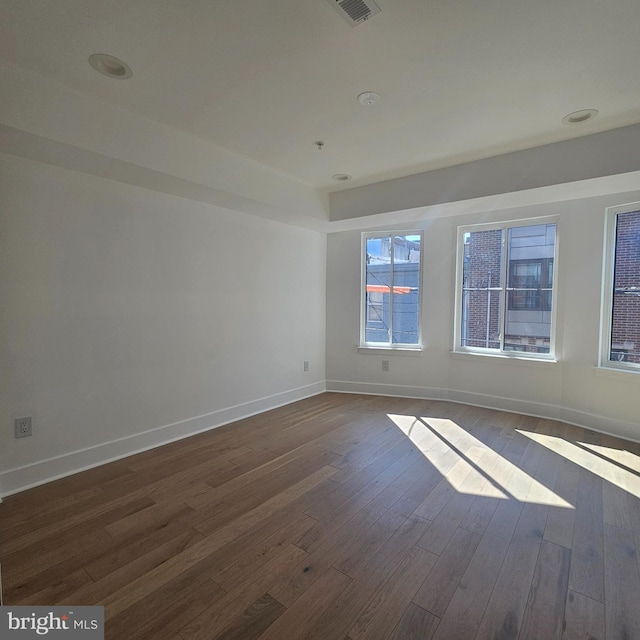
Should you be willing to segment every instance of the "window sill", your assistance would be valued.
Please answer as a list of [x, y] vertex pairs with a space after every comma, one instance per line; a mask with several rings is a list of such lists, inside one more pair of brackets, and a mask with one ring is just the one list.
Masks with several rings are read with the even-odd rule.
[[450, 355], [453, 359], [468, 360], [469, 357], [478, 358], [488, 358], [492, 360], [500, 360], [504, 362], [515, 364], [526, 363], [532, 363], [546, 365], [556, 365], [560, 362], [552, 357], [543, 358], [539, 357], [529, 357], [521, 355], [510, 355], [503, 353], [486, 353], [470, 351], [451, 351]]
[[358, 346], [358, 352], [362, 354], [377, 355], [386, 355], [421, 356], [423, 351], [422, 347], [399, 347], [395, 348], [366, 346]]

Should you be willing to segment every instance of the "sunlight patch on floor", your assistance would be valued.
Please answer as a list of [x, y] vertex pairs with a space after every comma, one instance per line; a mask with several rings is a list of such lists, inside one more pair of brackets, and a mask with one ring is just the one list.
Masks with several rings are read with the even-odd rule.
[[456, 491], [480, 496], [507, 499], [511, 497], [520, 501], [566, 508], [574, 508], [571, 504], [472, 435], [450, 419], [388, 414], [388, 416], [401, 431], [406, 434], [432, 465], [437, 469]]
[[[599, 456], [604, 455], [611, 459], [613, 454], [629, 453], [585, 443], [579, 443], [584, 446], [601, 455], [594, 453], [561, 438], [532, 432], [517, 430], [521, 434], [533, 440], [539, 444], [551, 450], [577, 465], [599, 476], [603, 479], [639, 498], [640, 498], [640, 476], [611, 461], [606, 460]], [[628, 467], [634, 468], [629, 463], [637, 465], [637, 457], [630, 454], [636, 460], [632, 461], [627, 457], [621, 456], [628, 461], [621, 463]]]
[[640, 457], [626, 450], [617, 449], [583, 442], [578, 442], [579, 445], [590, 449], [596, 453], [624, 466], [633, 471], [640, 473]]

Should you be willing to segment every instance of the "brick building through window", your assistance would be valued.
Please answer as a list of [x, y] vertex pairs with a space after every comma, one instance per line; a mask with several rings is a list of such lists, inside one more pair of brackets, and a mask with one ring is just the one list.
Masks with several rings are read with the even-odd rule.
[[551, 346], [552, 310], [556, 224], [537, 224], [505, 228], [473, 230], [463, 233], [463, 271], [462, 275], [460, 345], [465, 347], [544, 354], [550, 353]]
[[619, 213], [616, 217], [612, 311], [611, 318], [611, 338], [609, 358], [613, 361], [640, 364], [640, 211]]

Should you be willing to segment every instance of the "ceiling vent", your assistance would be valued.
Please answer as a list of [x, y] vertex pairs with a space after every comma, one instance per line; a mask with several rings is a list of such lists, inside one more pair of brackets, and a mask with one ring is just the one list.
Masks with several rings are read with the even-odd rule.
[[381, 12], [381, 10], [373, 0], [327, 0], [345, 20], [351, 27], [355, 27]]

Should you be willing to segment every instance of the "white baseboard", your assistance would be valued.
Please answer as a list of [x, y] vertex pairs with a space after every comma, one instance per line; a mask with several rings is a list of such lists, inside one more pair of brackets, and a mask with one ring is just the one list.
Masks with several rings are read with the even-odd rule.
[[326, 380], [326, 391], [349, 393], [354, 393], [433, 400], [445, 400], [463, 404], [516, 413], [536, 417], [561, 421], [601, 433], [640, 443], [638, 435], [640, 431], [640, 424], [627, 422], [567, 407], [513, 398], [509, 398], [449, 389], [407, 386], [400, 385]]
[[6, 496], [91, 468], [206, 431], [275, 408], [322, 393], [326, 390], [324, 381], [308, 385], [226, 408], [146, 431], [84, 449], [68, 453], [5, 471], [0, 473], [0, 496]]
[[334, 392], [387, 396], [422, 399], [439, 400], [449, 400], [449, 390], [442, 388], [435, 388], [386, 384], [328, 380], [326, 383], [326, 390]]
[[422, 399], [442, 400], [567, 422], [597, 432], [639, 442], [640, 425], [566, 407], [518, 399], [439, 388], [329, 380], [316, 383], [233, 406], [116, 440], [12, 469], [0, 473], [0, 496], [7, 496], [35, 486], [178, 440], [327, 391]]

